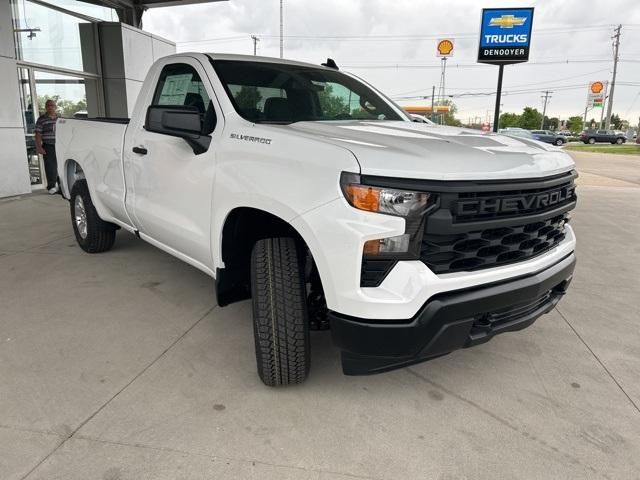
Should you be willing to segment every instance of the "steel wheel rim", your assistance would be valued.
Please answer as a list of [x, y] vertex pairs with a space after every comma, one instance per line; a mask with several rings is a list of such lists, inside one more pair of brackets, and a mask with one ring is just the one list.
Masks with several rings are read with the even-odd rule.
[[87, 239], [87, 219], [85, 207], [84, 203], [81, 197], [77, 196], [74, 202], [74, 218], [75, 222], [78, 232], [82, 239]]

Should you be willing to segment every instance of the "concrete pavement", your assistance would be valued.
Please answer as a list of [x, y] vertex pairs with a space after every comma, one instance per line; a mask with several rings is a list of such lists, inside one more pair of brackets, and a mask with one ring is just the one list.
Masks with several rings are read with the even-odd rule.
[[211, 278], [129, 235], [119, 231], [114, 250], [102, 255], [86, 255], [74, 244], [66, 201], [40, 193], [0, 202], [0, 478], [9, 480], [272, 479], [473, 479], [638, 478], [640, 470], [640, 340], [638, 294], [640, 283], [640, 178], [640, 158], [602, 158], [575, 153], [581, 173], [580, 204], [571, 221], [579, 237], [579, 261], [573, 286], [558, 308], [525, 331], [499, 336], [487, 344], [406, 369], [370, 377], [346, 377], [341, 374], [338, 352], [325, 331], [312, 334], [312, 371], [307, 384], [275, 391], [263, 386], [256, 375], [249, 302], [217, 308]]

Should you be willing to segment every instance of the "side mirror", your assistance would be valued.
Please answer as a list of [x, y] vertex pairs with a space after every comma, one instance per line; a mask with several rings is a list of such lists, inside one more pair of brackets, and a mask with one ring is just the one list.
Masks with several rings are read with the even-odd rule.
[[[182, 138], [192, 147], [194, 154], [198, 155], [207, 151], [210, 145], [211, 138], [208, 134], [212, 129], [208, 126], [203, 125], [203, 119], [201, 114], [197, 107], [183, 106], [162, 106], [152, 105], [148, 107], [145, 124], [144, 128], [148, 131]], [[208, 131], [205, 134], [205, 126]]]

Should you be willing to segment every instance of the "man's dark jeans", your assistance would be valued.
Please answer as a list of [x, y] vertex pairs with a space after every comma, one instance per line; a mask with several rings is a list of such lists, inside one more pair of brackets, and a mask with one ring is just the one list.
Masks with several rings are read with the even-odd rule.
[[57, 180], [57, 161], [55, 149], [55, 144], [48, 144], [44, 143], [43, 146], [45, 153], [43, 157], [44, 161], [46, 177], [47, 177], [47, 190], [55, 187]]

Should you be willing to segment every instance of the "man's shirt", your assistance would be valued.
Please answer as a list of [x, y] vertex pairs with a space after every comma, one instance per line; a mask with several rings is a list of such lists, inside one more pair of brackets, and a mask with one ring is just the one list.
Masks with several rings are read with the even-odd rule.
[[46, 114], [42, 114], [38, 119], [35, 126], [35, 132], [41, 134], [42, 138], [44, 144], [55, 144], [55, 136], [57, 117], [51, 118]]

